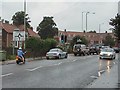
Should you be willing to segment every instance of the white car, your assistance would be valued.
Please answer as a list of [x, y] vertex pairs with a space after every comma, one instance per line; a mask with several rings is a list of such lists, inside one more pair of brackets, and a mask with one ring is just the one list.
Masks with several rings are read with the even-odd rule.
[[59, 58], [57, 59], [63, 58], [67, 58], [68, 56], [67, 52], [63, 52], [62, 50], [58, 48], [53, 48], [55, 49], [50, 49], [50, 51], [46, 53], [46, 59], [55, 58]]
[[103, 58], [108, 59], [115, 59], [116, 55], [115, 51], [113, 50], [115, 49], [109, 48], [104, 48], [106, 49], [101, 49], [99, 57], [101, 59], [105, 59]]

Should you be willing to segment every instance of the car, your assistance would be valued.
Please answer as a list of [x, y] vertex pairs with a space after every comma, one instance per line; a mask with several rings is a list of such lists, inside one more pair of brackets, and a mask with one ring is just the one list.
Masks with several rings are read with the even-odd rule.
[[89, 49], [90, 54], [94, 54], [93, 55], [96, 53], [98, 55], [100, 51], [100, 48], [99, 47], [94, 45], [95, 46], [91, 46]]
[[50, 49], [49, 52], [46, 53], [46, 59], [55, 58], [59, 59], [62, 58], [67, 58], [68, 57], [68, 53], [61, 50], [62, 49], [56, 48], [52, 48], [54, 49]]
[[105, 49], [101, 49], [99, 57], [101, 59], [115, 59], [116, 55], [116, 54], [113, 48], [103, 48]]
[[73, 46], [73, 50], [74, 56], [77, 56], [79, 54], [80, 55], [84, 55], [85, 57], [86, 54], [89, 55], [89, 48], [85, 46], [87, 45], [81, 44], [76, 44]]

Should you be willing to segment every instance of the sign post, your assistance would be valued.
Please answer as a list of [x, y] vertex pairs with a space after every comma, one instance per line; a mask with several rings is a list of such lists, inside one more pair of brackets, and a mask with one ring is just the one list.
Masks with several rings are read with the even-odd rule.
[[[25, 31], [21, 31], [17, 28], [17, 29], [14, 29], [14, 31], [13, 31], [13, 44], [14, 44], [15, 41], [17, 41], [18, 42], [18, 49], [19, 47], [22, 47], [22, 42], [25, 41]], [[13, 49], [15, 45], [13, 45]], [[13, 50], [14, 50], [14, 49]]]

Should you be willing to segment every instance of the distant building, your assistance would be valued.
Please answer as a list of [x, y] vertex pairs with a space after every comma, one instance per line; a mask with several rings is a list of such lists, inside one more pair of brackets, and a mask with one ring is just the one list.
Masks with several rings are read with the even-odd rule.
[[82, 37], [84, 37], [88, 40], [89, 44], [89, 45], [94, 44], [102, 44], [103, 42], [103, 41], [108, 34], [112, 36], [112, 38], [115, 38], [113, 33], [90, 33], [86, 32], [88, 33], [82, 32], [75, 32], [69, 31], [65, 32], [63, 31], [59, 31], [59, 34], [58, 35], [60, 39], [61, 35], [67, 35], [67, 43], [71, 43], [70, 42], [73, 38], [74, 37], [78, 35]]
[[[4, 50], [6, 50], [6, 48], [11, 47], [12, 47], [13, 41], [13, 31], [17, 28], [21, 31], [24, 31], [24, 25], [22, 25], [18, 27], [15, 27], [17, 26], [7, 23], [3, 23], [1, 20], [0, 22], [0, 48]], [[27, 28], [28, 38], [32, 36], [34, 37], [38, 37], [40, 36], [31, 29]], [[15, 44], [15, 48], [18, 48], [18, 43], [20, 42], [16, 41], [13, 43]], [[22, 42], [22, 47], [24, 47], [24, 42]]]

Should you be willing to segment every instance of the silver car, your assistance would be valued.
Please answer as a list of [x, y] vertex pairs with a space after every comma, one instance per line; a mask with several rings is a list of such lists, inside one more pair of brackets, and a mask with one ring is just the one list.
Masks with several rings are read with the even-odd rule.
[[104, 48], [106, 49], [101, 49], [99, 57], [101, 59], [105, 59], [103, 58], [108, 59], [115, 59], [116, 55], [115, 51], [113, 50], [115, 49], [109, 48]]
[[50, 49], [50, 51], [46, 53], [46, 59], [55, 58], [59, 59], [62, 58], [67, 58], [68, 56], [67, 52], [63, 52], [62, 50], [58, 48], [53, 48], [55, 49]]

